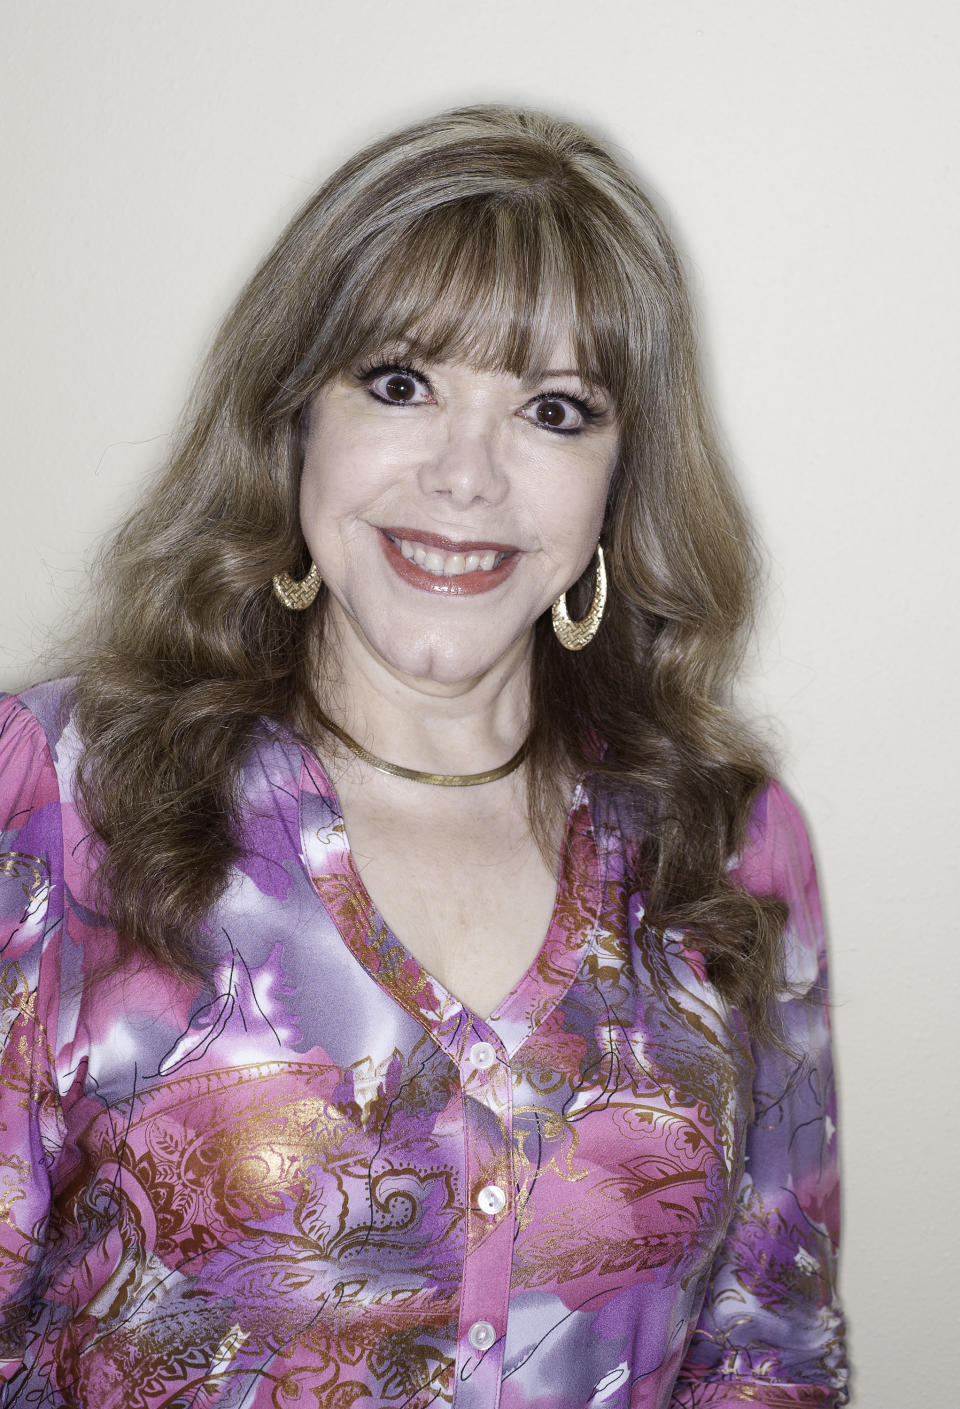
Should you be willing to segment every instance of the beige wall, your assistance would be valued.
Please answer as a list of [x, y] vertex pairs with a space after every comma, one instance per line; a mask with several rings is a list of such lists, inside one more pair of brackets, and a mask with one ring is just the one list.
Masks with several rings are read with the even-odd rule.
[[75, 606], [96, 540], [158, 461], [199, 355], [229, 297], [281, 222], [332, 163], [390, 124], [457, 102], [496, 98], [560, 109], [594, 125], [630, 151], [670, 211], [697, 290], [712, 385], [729, 445], [772, 550], [772, 598], [751, 690], [759, 709], [780, 721], [785, 773], [815, 828], [831, 921], [847, 1181], [845, 1277], [861, 1409], [947, 1403], [939, 1325], [953, 1290], [949, 1222], [958, 1149], [947, 1009], [957, 1002], [956, 793], [958, 385], [957, 7], [954, 0], [517, 0], [347, 0], [339, 4], [222, 0], [89, 0], [83, 4], [6, 0], [0, 12], [4, 58], [3, 261], [5, 439], [0, 682], [13, 687], [35, 673], [51, 627]]

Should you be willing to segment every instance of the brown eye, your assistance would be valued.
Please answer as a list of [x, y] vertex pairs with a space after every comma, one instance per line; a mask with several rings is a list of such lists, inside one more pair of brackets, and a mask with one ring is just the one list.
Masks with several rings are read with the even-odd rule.
[[412, 378], [402, 373], [395, 373], [386, 379], [383, 385], [387, 398], [396, 402], [409, 402], [416, 394], [417, 386]]
[[425, 377], [415, 369], [395, 364], [381, 364], [358, 371], [358, 379], [375, 399], [387, 405], [398, 407], [418, 406], [428, 404], [433, 400], [429, 383]]
[[536, 410], [536, 419], [542, 424], [552, 428], [562, 427], [564, 425], [568, 409], [562, 402], [555, 400], [544, 400], [539, 403]]

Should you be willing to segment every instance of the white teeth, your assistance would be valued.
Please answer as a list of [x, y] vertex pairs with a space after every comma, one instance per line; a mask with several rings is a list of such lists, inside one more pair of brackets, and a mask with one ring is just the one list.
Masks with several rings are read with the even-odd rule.
[[489, 550], [481, 554], [475, 551], [465, 555], [461, 553], [444, 554], [409, 540], [401, 539], [398, 545], [403, 557], [414, 562], [419, 566], [434, 575], [438, 576], [453, 577], [479, 570], [492, 571], [502, 560], [502, 555], [493, 550]]

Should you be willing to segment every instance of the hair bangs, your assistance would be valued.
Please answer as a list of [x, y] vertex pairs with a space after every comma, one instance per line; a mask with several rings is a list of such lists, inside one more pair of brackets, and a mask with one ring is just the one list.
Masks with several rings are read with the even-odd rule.
[[376, 349], [399, 347], [430, 362], [459, 361], [478, 368], [531, 378], [556, 365], [557, 354], [572, 358], [583, 379], [610, 391], [616, 400], [622, 381], [624, 337], [621, 291], [604, 300], [602, 287], [610, 282], [609, 263], [568, 213], [532, 193], [521, 198], [481, 197], [445, 203], [389, 234], [389, 245], [365, 252], [363, 283], [353, 291], [348, 361]]

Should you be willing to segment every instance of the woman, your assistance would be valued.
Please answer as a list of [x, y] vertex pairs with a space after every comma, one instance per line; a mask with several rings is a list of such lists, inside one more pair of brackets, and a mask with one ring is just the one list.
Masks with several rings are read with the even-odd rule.
[[678, 259], [650, 203], [610, 154], [573, 125], [492, 106], [449, 113], [381, 141], [345, 164], [296, 218], [241, 296], [220, 334], [170, 469], [115, 541], [96, 639], [72, 682], [41, 686], [3, 705], [6, 1061], [3, 1076], [4, 1403], [103, 1406], [556, 1406], [831, 1405], [845, 1402], [841, 1323], [831, 1284], [836, 1218], [832, 1083], [817, 889], [802, 824], [723, 696], [751, 599], [751, 536], [706, 425]]

